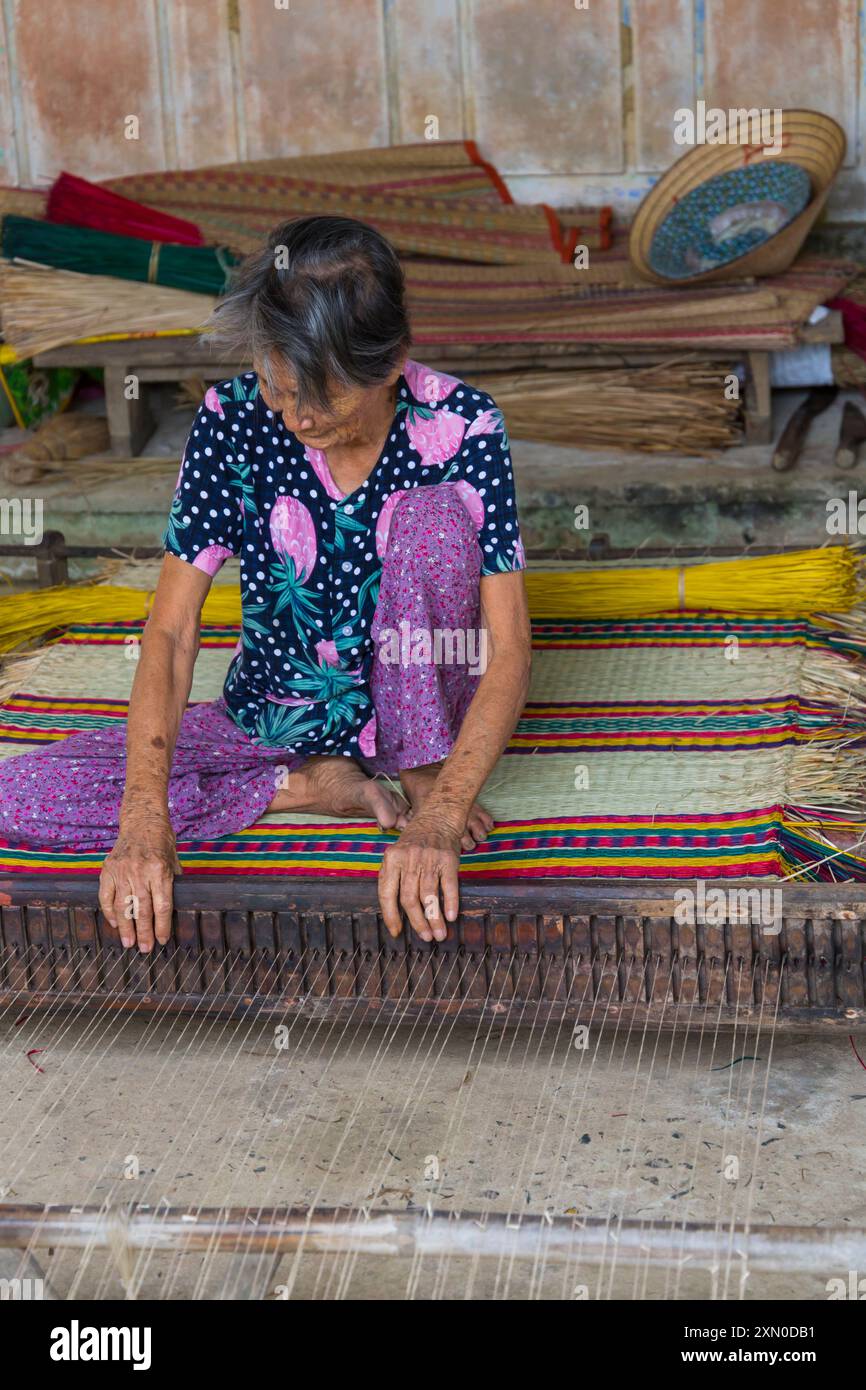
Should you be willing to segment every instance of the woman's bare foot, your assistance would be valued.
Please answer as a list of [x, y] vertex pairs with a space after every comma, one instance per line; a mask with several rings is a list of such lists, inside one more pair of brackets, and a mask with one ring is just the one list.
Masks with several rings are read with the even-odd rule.
[[[400, 780], [410, 804], [410, 817], [419, 813], [432, 792], [443, 764], [441, 762], [412, 769], [400, 770]], [[485, 842], [494, 825], [493, 816], [479, 803], [474, 803], [467, 819], [467, 823], [461, 841], [461, 849], [467, 853]]]
[[392, 792], [367, 776], [353, 759], [340, 756], [316, 756], [310, 758], [299, 768], [289, 773], [284, 787], [278, 790], [268, 810], [327, 815], [342, 818], [375, 818], [382, 829], [402, 829], [407, 823], [406, 811]]

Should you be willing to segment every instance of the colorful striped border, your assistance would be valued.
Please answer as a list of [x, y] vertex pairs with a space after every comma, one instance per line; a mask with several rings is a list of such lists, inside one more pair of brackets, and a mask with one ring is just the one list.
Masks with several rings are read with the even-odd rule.
[[[679, 701], [593, 702], [528, 702], [505, 753], [523, 755], [585, 751], [745, 750], [843, 738], [852, 745], [866, 741], [866, 719], [850, 714], [842, 717], [832, 706], [791, 696], [773, 700], [698, 702]], [[128, 701], [69, 697], [63, 699], [21, 692], [0, 706], [0, 745], [36, 747], [58, 741], [76, 733], [119, 726], [127, 719]]]
[[[836, 828], [856, 840], [864, 828], [827, 813], [811, 820], [796, 808], [775, 806], [719, 815], [651, 817], [563, 817], [505, 822], [494, 829], [487, 845], [464, 857], [460, 871], [472, 878], [664, 878], [798, 876], [829, 881], [850, 878], [866, 881], [866, 862], [850, 851], [830, 852], [823, 834]], [[548, 752], [701, 749], [747, 750], [843, 736], [847, 743], [866, 739], [866, 724], [859, 713], [843, 717], [832, 705], [791, 695], [768, 700], [636, 701], [536, 701], [527, 705], [508, 750], [512, 754]], [[187, 873], [374, 877], [393, 834], [381, 832], [372, 822], [294, 826], [271, 822], [216, 841], [183, 843], [177, 848]], [[732, 615], [683, 612], [630, 621], [573, 623], [551, 619], [533, 623], [534, 646], [541, 649], [660, 647], [667, 648], [721, 645], [734, 634], [742, 645], [818, 647], [841, 654], [862, 652], [863, 644], [835, 629], [802, 619], [759, 619]], [[47, 744], [79, 730], [116, 727], [126, 718], [126, 700], [30, 695], [22, 691], [0, 707], [0, 740], [23, 748]], [[105, 851], [65, 854], [0, 843], [0, 869], [11, 873], [97, 875]], [[58, 635], [57, 642], [86, 645], [122, 644], [140, 637], [143, 623], [77, 625]], [[239, 634], [235, 627], [208, 627], [202, 633], [202, 646], [235, 648]]]

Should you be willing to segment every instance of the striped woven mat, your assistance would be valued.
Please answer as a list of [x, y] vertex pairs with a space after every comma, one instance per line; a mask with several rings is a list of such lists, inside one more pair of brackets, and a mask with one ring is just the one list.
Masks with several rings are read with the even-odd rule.
[[105, 182], [110, 190], [195, 222], [207, 240], [244, 254], [257, 248], [276, 223], [296, 216], [319, 214], [349, 215], [378, 227], [402, 253], [493, 263], [571, 261], [578, 241], [597, 251], [610, 245], [611, 210], [608, 206], [590, 211], [570, 210], [567, 220], [546, 204], [516, 205], [494, 167], [482, 159], [473, 141], [427, 142], [385, 150], [364, 151], [368, 159], [350, 170], [355, 154], [274, 160], [132, 175]]
[[[524, 350], [534, 348], [549, 366], [558, 364], [571, 347], [598, 346], [710, 351], [783, 348], [797, 344], [801, 327], [817, 306], [841, 292], [857, 268], [841, 259], [803, 255], [783, 274], [758, 281], [677, 289], [647, 285], [635, 276], [624, 252], [591, 255], [588, 268], [579, 272], [567, 266], [471, 266], [407, 260], [405, 269], [414, 340], [419, 349], [463, 344], [477, 376], [484, 359], [471, 356], [470, 347], [484, 346], [493, 354], [504, 344], [520, 344]], [[448, 357], [452, 370], [460, 368], [458, 356]]]
[[[535, 623], [531, 699], [482, 797], [498, 821], [487, 845], [463, 858], [462, 872], [474, 878], [797, 876], [818, 879], [866, 878], [866, 859], [857, 846], [866, 833], [862, 796], [866, 711], [853, 698], [855, 665], [862, 660], [859, 644], [843, 632], [807, 621], [684, 613], [617, 623]], [[22, 688], [0, 706], [0, 757], [13, 756], [86, 730], [116, 726], [124, 721], [142, 624], [73, 626], [22, 664]], [[178, 846], [186, 872], [375, 876], [384, 847], [394, 838], [369, 823], [280, 815], [223, 840]], [[0, 843], [0, 872], [96, 874], [103, 856], [96, 853], [65, 854]], [[205, 628], [192, 691], [193, 702], [218, 695], [237, 629]]]

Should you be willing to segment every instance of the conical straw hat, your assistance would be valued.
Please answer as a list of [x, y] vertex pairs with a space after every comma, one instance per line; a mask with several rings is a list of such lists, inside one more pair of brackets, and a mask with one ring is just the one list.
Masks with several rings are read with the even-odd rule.
[[[846, 151], [844, 130], [833, 119], [821, 113], [804, 109], [789, 109], [782, 112], [782, 129], [778, 152], [770, 146], [733, 143], [696, 145], [674, 164], [645, 197], [632, 224], [629, 245], [630, 261], [641, 276], [656, 283], [685, 285], [781, 273], [792, 263], [825, 203]], [[687, 278], [668, 279], [650, 267], [650, 251], [655, 234], [673, 207], [695, 188], [718, 175], [762, 161], [775, 159], [798, 165], [808, 173], [812, 189], [812, 200], [792, 221], [745, 254]]]

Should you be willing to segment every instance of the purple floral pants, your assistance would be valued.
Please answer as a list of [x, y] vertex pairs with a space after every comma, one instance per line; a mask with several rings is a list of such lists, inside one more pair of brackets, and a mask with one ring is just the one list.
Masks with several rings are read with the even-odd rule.
[[[392, 773], [442, 760], [451, 749], [477, 685], [483, 661], [479, 595], [481, 556], [475, 525], [453, 484], [443, 484], [409, 491], [396, 508], [391, 526], [372, 631], [376, 653], [371, 684], [377, 726], [376, 753], [366, 763], [367, 772]], [[0, 836], [11, 844], [79, 851], [109, 849], [116, 837], [125, 777], [125, 728], [80, 733], [44, 749], [0, 762]], [[257, 746], [239, 729], [220, 700], [187, 708], [180, 726], [169, 782], [169, 815], [178, 840], [208, 840], [252, 826], [272, 803], [282, 776], [304, 760], [290, 751]]]

